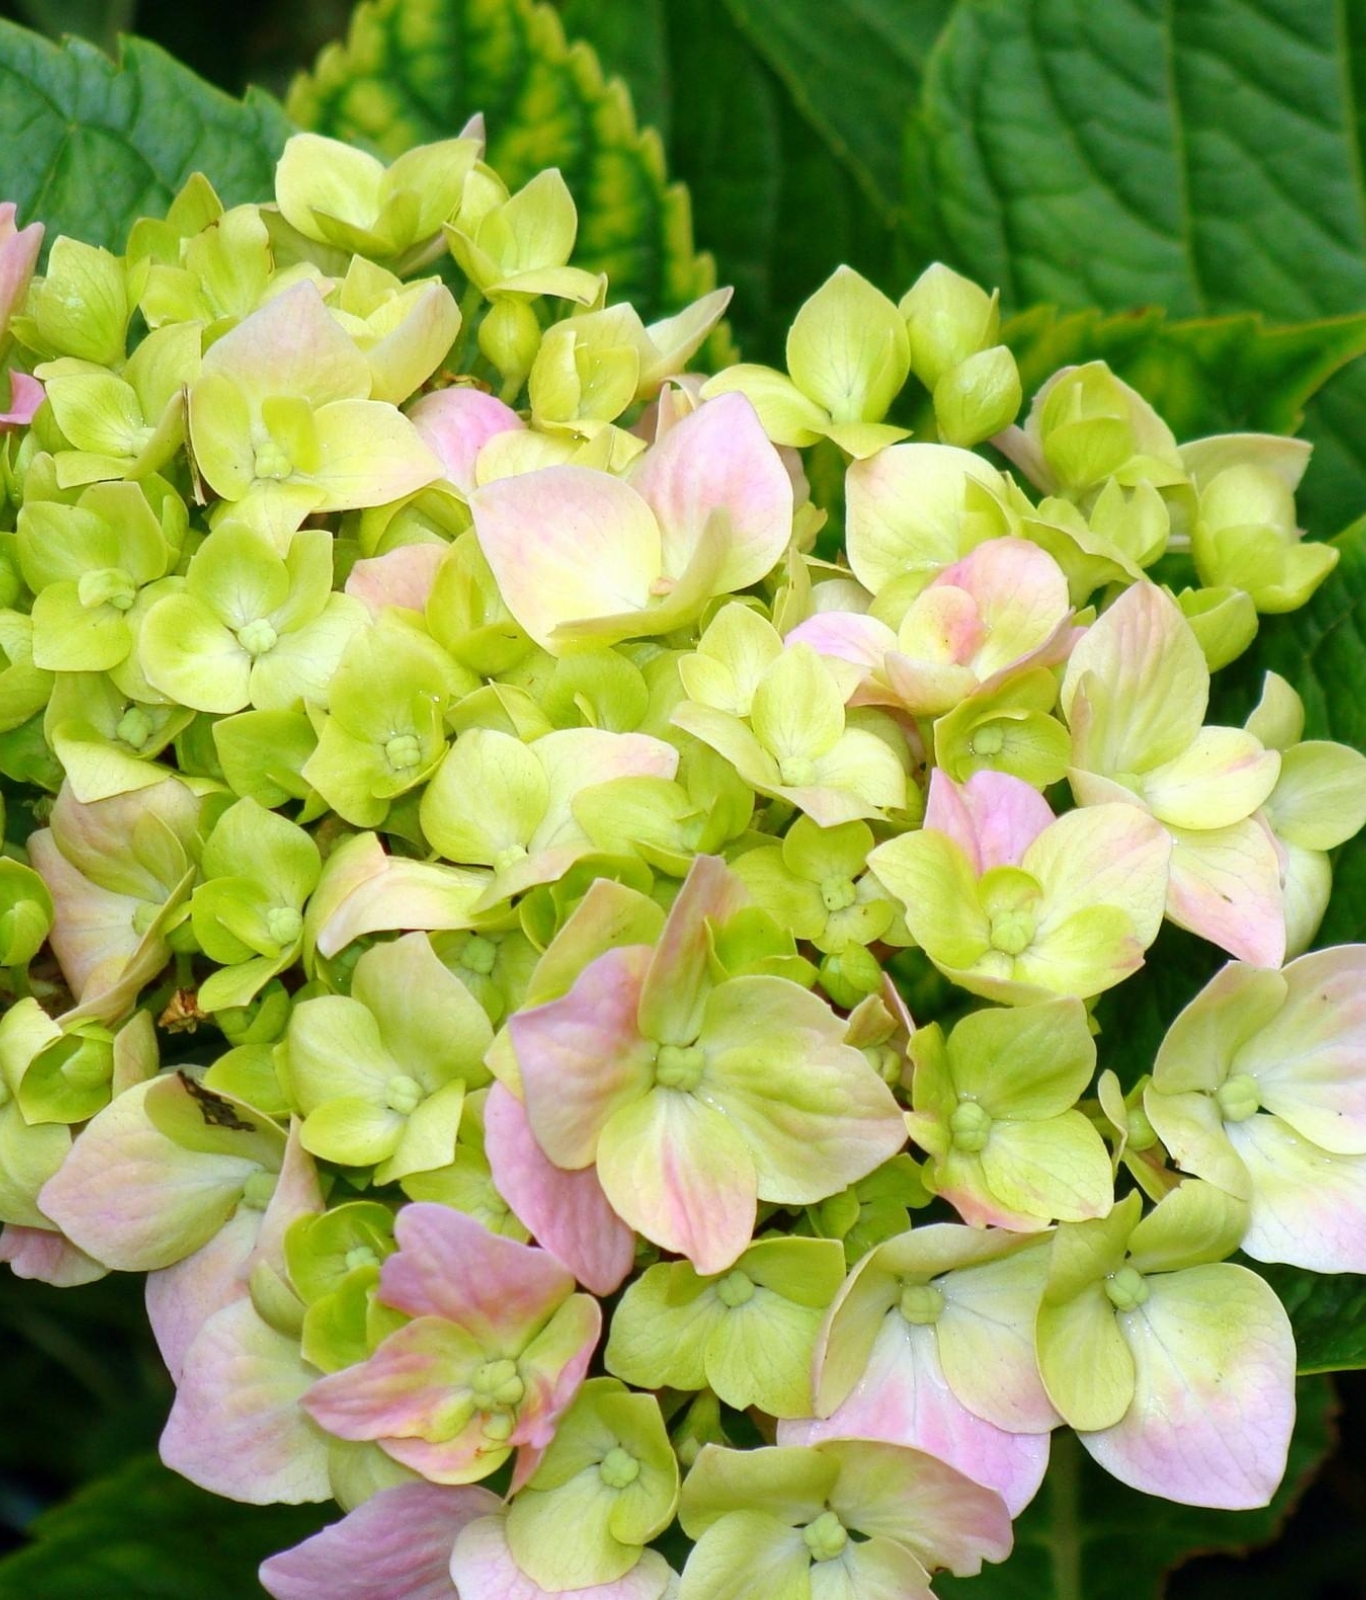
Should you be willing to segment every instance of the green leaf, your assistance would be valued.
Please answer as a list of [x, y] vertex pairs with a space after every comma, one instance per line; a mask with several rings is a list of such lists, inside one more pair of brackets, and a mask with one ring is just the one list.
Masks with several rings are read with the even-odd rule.
[[1041, 1492], [1015, 1524], [1015, 1551], [1005, 1564], [987, 1567], [972, 1581], [943, 1576], [935, 1584], [943, 1600], [1040, 1600], [1159, 1600], [1165, 1575], [1192, 1551], [1242, 1551], [1271, 1542], [1332, 1442], [1333, 1391], [1324, 1378], [1308, 1378], [1298, 1384], [1299, 1413], [1285, 1479], [1269, 1507], [1244, 1513], [1176, 1505], [1122, 1486], [1091, 1461], [1075, 1438], [1064, 1430], [1055, 1435], [1050, 1469]]
[[665, 0], [556, 0], [567, 38], [583, 41], [592, 47], [606, 72], [624, 79], [640, 122], [654, 127], [667, 139], [670, 129], [668, 17]]
[[[1353, 312], [1366, 300], [1366, 210], [1348, 31], [1361, 22], [1333, 0], [1229, 0], [1217, 6], [1159, 6], [1151, 0], [1120, 0], [1079, 13], [1072, 0], [962, 0], [927, 64], [921, 104], [911, 123], [907, 233], [924, 256], [939, 254], [1020, 306], [1044, 300], [1070, 309], [1095, 304], [1110, 310], [1158, 304], [1177, 317], [1205, 316], [1254, 309], [1286, 322]], [[1325, 446], [1303, 489], [1311, 525], [1341, 526], [1361, 507], [1360, 475], [1366, 459], [1366, 370], [1342, 373], [1310, 410], [1306, 432]]]
[[1300, 1373], [1322, 1373], [1366, 1367], [1366, 1276], [1350, 1274], [1320, 1275], [1287, 1265], [1250, 1263], [1271, 1284], [1287, 1309], [1294, 1327]]
[[903, 119], [927, 56], [953, 5], [953, 0], [864, 0], [832, 6], [827, 0], [725, 0], [736, 22], [789, 89], [797, 106], [858, 179], [873, 204], [888, 217], [898, 209], [901, 185]]
[[134, 1457], [112, 1474], [88, 1483], [69, 1500], [39, 1516], [30, 1527], [35, 1543], [0, 1562], [0, 1600], [92, 1600], [236, 1600], [259, 1591], [255, 1569], [264, 1558], [311, 1535], [327, 1520], [330, 1507], [246, 1506], [216, 1497], [167, 1470], [154, 1456]]
[[615, 298], [629, 299], [648, 318], [675, 309], [715, 286], [714, 263], [694, 253], [687, 190], [668, 181], [660, 137], [650, 128], [640, 133], [625, 84], [604, 80], [602, 68], [588, 44], [567, 42], [557, 13], [530, 0], [366, 0], [353, 17], [347, 41], [324, 49], [313, 73], [297, 78], [287, 99], [288, 111], [303, 127], [368, 145], [390, 158], [418, 143], [454, 135], [473, 112], [485, 113], [489, 135], [488, 160], [514, 190], [544, 167], [559, 166], [579, 206], [578, 266], [609, 273]]
[[188, 176], [204, 171], [229, 206], [266, 197], [270, 194], [275, 161], [291, 129], [278, 103], [259, 89], [250, 90], [243, 102], [228, 98], [146, 40], [125, 39], [118, 64], [86, 42], [72, 38], [61, 47], [0, 19], [0, 103], [5, 107], [5, 138], [0, 144], [0, 193], [17, 203], [21, 217], [47, 223], [47, 243], [63, 234], [120, 251], [131, 223], [142, 215], [161, 215]]

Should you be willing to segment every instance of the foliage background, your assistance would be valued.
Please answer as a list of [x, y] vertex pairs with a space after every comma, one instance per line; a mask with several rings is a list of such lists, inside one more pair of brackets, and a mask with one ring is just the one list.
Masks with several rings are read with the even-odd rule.
[[[346, 0], [1, 0], [0, 15], [52, 35], [78, 34], [116, 54], [118, 34], [134, 29], [234, 96], [255, 84], [279, 97], [292, 117], [388, 151], [453, 130], [468, 112], [487, 107], [501, 170], [563, 163], [586, 211], [583, 238], [654, 312], [689, 297], [707, 271], [690, 250], [682, 199], [662, 177], [688, 185], [694, 240], [736, 290], [730, 331], [746, 358], [781, 363], [783, 334], [798, 304], [842, 260], [896, 294], [933, 258], [1000, 288], [1028, 388], [1061, 362], [1103, 355], [1150, 394], [1182, 436], [1235, 427], [1303, 428], [1317, 448], [1300, 504], [1314, 538], [1344, 530], [1342, 571], [1303, 614], [1264, 626], [1254, 663], [1226, 689], [1225, 716], [1242, 715], [1265, 666], [1285, 672], [1307, 698], [1311, 732], [1366, 746], [1366, 536], [1349, 526], [1366, 508], [1366, 360], [1343, 365], [1366, 348], [1366, 2], [1348, 0], [554, 0], [566, 35], [586, 42], [629, 87], [644, 142], [596, 71], [535, 27], [500, 33], [507, 0], [387, 0], [305, 88], [289, 86], [349, 24]], [[145, 1330], [138, 1282], [113, 1279], [80, 1291], [49, 1291], [0, 1273], [0, 1550], [0, 1600], [224, 1600], [256, 1592], [254, 1564], [325, 1520], [318, 1509], [254, 1511], [214, 1500], [159, 1469], [152, 1454], [170, 1390]], [[1366, 1600], [1366, 1382], [1355, 1372], [1303, 1380], [1303, 1424], [1286, 1492], [1270, 1514], [1199, 1513], [1142, 1500], [1067, 1450], [1018, 1529], [1019, 1552], [1007, 1567], [942, 1591], [990, 1600], [1222, 1600], [1236, 1584], [1241, 1600]], [[14, 88], [15, 38], [0, 36], [0, 99], [9, 117], [0, 191], [73, 231], [119, 246], [119, 215], [140, 183], [146, 210], [165, 200], [198, 147], [175, 111], [185, 85], [158, 56], [127, 55], [131, 100], [88, 58], [26, 57], [25, 71], [49, 74], [41, 104]], [[1109, 1029], [1116, 1064], [1132, 1078], [1145, 1068], [1162, 1026], [1218, 963], [1209, 948], [1169, 930], [1141, 990], [1127, 984]], [[1295, 1313], [1310, 1368], [1366, 1364], [1366, 1279], [1336, 1280], [1327, 1298], [1288, 1275], [1277, 1284]], [[257, 198], [286, 118], [260, 96], [195, 136]], [[1366, 844], [1343, 850], [1325, 942], [1366, 938]], [[51, 161], [29, 158], [56, 118]], [[38, 175], [21, 197], [10, 174]]]

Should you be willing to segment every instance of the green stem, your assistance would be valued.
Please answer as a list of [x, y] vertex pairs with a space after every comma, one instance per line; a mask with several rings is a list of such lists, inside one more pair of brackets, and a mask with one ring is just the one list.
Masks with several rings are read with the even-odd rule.
[[31, 996], [33, 992], [29, 979], [27, 964], [13, 965], [7, 969], [7, 975], [10, 988], [15, 999], [23, 999]]
[[1050, 1519], [1052, 1524], [1051, 1554], [1052, 1576], [1052, 1600], [1083, 1600], [1082, 1545], [1080, 1526], [1081, 1509], [1080, 1501], [1081, 1449], [1073, 1432], [1065, 1428], [1058, 1431], [1054, 1438], [1048, 1478]]

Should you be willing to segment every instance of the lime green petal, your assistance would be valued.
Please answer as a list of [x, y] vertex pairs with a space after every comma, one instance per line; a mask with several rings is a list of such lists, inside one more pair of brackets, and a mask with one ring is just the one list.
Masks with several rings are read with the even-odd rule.
[[304, 1148], [320, 1158], [346, 1166], [364, 1167], [386, 1160], [399, 1146], [404, 1128], [404, 1119], [386, 1107], [373, 1105], [369, 1100], [336, 1095], [326, 1100], [305, 1118], [301, 1136]]
[[1041, 1121], [999, 1121], [994, 1124], [981, 1156], [984, 1179], [992, 1195], [1010, 1210], [1045, 1221], [1075, 1222], [1106, 1215], [1113, 1203], [1113, 1177], [1108, 1149], [1094, 1125], [1078, 1111], [1068, 1111]]
[[709, 1334], [727, 1312], [687, 1261], [653, 1266], [628, 1287], [612, 1316], [604, 1362], [611, 1373], [640, 1388], [697, 1391], [706, 1386], [705, 1354]]
[[798, 1305], [760, 1286], [746, 1302], [726, 1311], [713, 1325], [705, 1343], [706, 1380], [723, 1402], [742, 1410], [754, 1404], [771, 1417], [794, 1418], [809, 1416], [812, 1404], [811, 1370], [817, 1332], [823, 1315], [821, 1310]]
[[1057, 1117], [1074, 1105], [1088, 1087], [1095, 1069], [1096, 1053], [1084, 1005], [1077, 999], [1062, 998], [1007, 1010], [984, 1009], [967, 1016], [954, 1029], [950, 1042], [953, 1081], [958, 1093], [979, 1102], [994, 1117], [1035, 1120]]

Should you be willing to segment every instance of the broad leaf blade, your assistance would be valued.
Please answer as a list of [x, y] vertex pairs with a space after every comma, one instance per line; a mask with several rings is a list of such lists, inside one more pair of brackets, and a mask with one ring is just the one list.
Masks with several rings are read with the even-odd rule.
[[1320, 1373], [1366, 1368], [1366, 1276], [1352, 1274], [1320, 1275], [1289, 1266], [1255, 1264], [1255, 1269], [1271, 1283], [1288, 1311], [1295, 1331], [1299, 1368], [1302, 1373]]
[[[1079, 8], [1069, 0], [963, 0], [926, 67], [921, 109], [912, 122], [907, 231], [918, 253], [943, 255], [968, 274], [1000, 287], [1008, 304], [1119, 309], [1157, 304], [1181, 318], [1255, 309], [1286, 322], [1356, 312], [1366, 301], [1366, 212], [1361, 181], [1361, 131], [1352, 98], [1352, 57], [1342, 9], [1334, 0], [1229, 0], [1216, 6], [1171, 6], [1140, 0]], [[1356, 420], [1366, 420], [1366, 374], [1358, 368], [1339, 375], [1310, 410], [1306, 433], [1329, 446], [1306, 478], [1303, 502], [1316, 529], [1340, 527], [1359, 511], [1366, 446]]]
[[277, 102], [258, 89], [237, 102], [208, 84], [146, 40], [126, 39], [118, 64], [88, 43], [73, 39], [60, 47], [9, 22], [0, 21], [0, 102], [5, 108], [5, 138], [0, 144], [0, 197], [17, 202], [21, 219], [44, 221], [49, 244], [59, 233], [121, 251], [130, 225], [141, 215], [160, 216], [185, 180], [197, 170], [207, 174], [228, 206], [269, 197], [275, 162], [291, 127]]
[[952, 0], [864, 0], [831, 6], [826, 0], [726, 0], [736, 21], [788, 88], [797, 105], [835, 153], [857, 177], [873, 203], [889, 220], [898, 208], [901, 190], [902, 126], [923, 65], [943, 22], [953, 9]]

